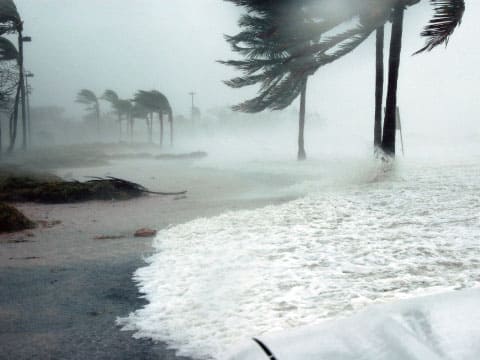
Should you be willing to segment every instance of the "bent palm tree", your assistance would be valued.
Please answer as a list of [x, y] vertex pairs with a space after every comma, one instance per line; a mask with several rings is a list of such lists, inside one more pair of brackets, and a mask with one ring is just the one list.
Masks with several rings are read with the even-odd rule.
[[86, 109], [91, 112], [94, 116], [96, 120], [97, 128], [97, 133], [100, 134], [100, 109], [99, 100], [93, 91], [87, 89], [83, 89], [78, 92], [76, 99], [76, 102], [86, 105]]
[[[390, 48], [389, 79], [386, 109], [382, 143], [382, 148], [385, 153], [391, 156], [395, 156], [396, 126], [397, 90], [398, 81], [402, 40], [403, 24], [403, 18], [405, 7], [416, 4], [421, 0], [397, 0], [394, 9], [392, 23], [392, 34]], [[456, 28], [461, 22], [465, 9], [465, 4], [464, 0], [429, 0], [434, 7], [434, 15], [421, 35], [427, 38], [426, 45], [415, 54], [417, 54], [428, 50], [429, 51], [442, 44], [447, 44], [450, 37]]]
[[11, 129], [10, 144], [7, 152], [13, 151], [16, 137], [16, 131], [18, 120], [18, 110], [20, 99], [22, 104], [23, 146], [26, 150], [26, 117], [25, 94], [25, 90], [23, 60], [23, 38], [22, 34], [23, 28], [23, 23], [16, 7], [15, 3], [11, 0], [0, 0], [0, 35], [18, 32], [18, 53], [16, 58], [19, 70], [18, 90], [15, 99], [14, 110], [10, 119]]
[[132, 114], [132, 104], [129, 100], [119, 99], [117, 103], [116, 104], [116, 111], [118, 112], [120, 121], [120, 133], [121, 131], [121, 120], [124, 115], [126, 119], [127, 129], [127, 136], [130, 131], [131, 131], [132, 121], [131, 112]]
[[122, 114], [119, 110], [118, 107], [119, 97], [115, 91], [109, 89], [105, 91], [101, 97], [101, 99], [106, 101], [110, 103], [111, 107], [118, 118], [119, 134], [119, 138], [121, 141], [122, 133]]
[[[249, 112], [258, 112], [266, 109], [279, 110], [288, 106], [300, 95], [300, 103], [298, 153], [298, 160], [305, 158], [303, 134], [304, 130], [305, 99], [307, 79], [321, 67], [330, 63], [351, 52], [357, 47], [381, 24], [385, 22], [384, 11], [365, 11], [364, 2], [352, 2], [348, 0], [324, 1], [303, 0], [299, 1], [287, 0], [280, 2], [270, 2], [251, 0], [226, 0], [247, 8], [247, 14], [240, 19], [239, 25], [245, 29], [236, 36], [227, 37], [227, 41], [232, 45], [232, 49], [247, 58], [241, 62], [235, 60], [220, 62], [235, 67], [244, 72], [244, 76], [235, 78], [225, 83], [235, 89], [261, 83], [259, 95], [234, 107], [234, 110]], [[336, 11], [338, 3], [345, 11]], [[339, 30], [340, 26], [347, 24], [346, 29]], [[370, 2], [379, 0], [367, 0]]]
[[[14, 100], [13, 107], [9, 120], [9, 146], [8, 150], [9, 152], [13, 150], [15, 143], [17, 129], [18, 109], [20, 94], [20, 88], [18, 78], [18, 73], [12, 71], [11, 66], [7, 65], [12, 59], [18, 62], [19, 54], [14, 45], [7, 39], [3, 37], [0, 37], [0, 62], [2, 63], [1, 74], [1, 78], [0, 101], [3, 107], [9, 106], [9, 100], [12, 95], [16, 93]], [[2, 148], [2, 139], [1, 126], [0, 129], [0, 153]]]
[[147, 115], [147, 125], [149, 132], [149, 137], [150, 143], [152, 140], [153, 113], [158, 113], [158, 115], [160, 126], [160, 145], [163, 145], [164, 128], [163, 119], [163, 115], [167, 113], [170, 126], [170, 132], [171, 142], [173, 145], [173, 123], [172, 110], [167, 98], [163, 94], [156, 90], [148, 91], [140, 90], [135, 94], [134, 99], [135, 103], [141, 106], [142, 108], [147, 110], [150, 115], [149, 118]]

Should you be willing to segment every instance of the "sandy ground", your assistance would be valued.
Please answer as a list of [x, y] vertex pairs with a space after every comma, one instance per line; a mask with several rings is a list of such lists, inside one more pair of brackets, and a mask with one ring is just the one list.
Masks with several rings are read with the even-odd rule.
[[[229, 210], [252, 208], [283, 202], [292, 198], [279, 191], [276, 196], [274, 191], [290, 184], [289, 179], [251, 176], [232, 170], [198, 167], [194, 161], [137, 160], [117, 161], [107, 166], [75, 169], [58, 169], [56, 174], [82, 180], [83, 176], [115, 176], [138, 182], [153, 190], [162, 191], [188, 190], [187, 197], [169, 197], [152, 195], [128, 201], [96, 202], [59, 205], [15, 204], [32, 220], [44, 222], [38, 228], [30, 231], [0, 236], [0, 349], [0, 359], [176, 359], [174, 353], [161, 344], [136, 340], [127, 332], [121, 332], [115, 324], [116, 317], [126, 315], [143, 304], [131, 278], [133, 272], [143, 264], [143, 258], [151, 253], [151, 239], [133, 238], [135, 229], [146, 227], [160, 229], [201, 217], [213, 216]], [[117, 236], [121, 238], [109, 240], [96, 240], [96, 236]]]

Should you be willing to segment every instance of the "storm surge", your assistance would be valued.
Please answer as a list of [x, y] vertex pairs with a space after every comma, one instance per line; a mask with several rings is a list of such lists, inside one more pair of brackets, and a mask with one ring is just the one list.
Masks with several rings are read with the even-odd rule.
[[328, 319], [348, 316], [371, 304], [393, 302], [399, 299], [477, 287], [480, 279], [480, 249], [478, 245], [480, 230], [480, 165], [475, 161], [445, 162], [411, 161], [408, 166], [399, 164], [395, 171], [370, 170], [354, 183], [332, 181], [327, 187], [312, 179], [305, 183], [299, 182], [290, 189], [301, 189], [306, 195], [284, 204], [252, 210], [230, 212], [211, 218], [203, 218], [160, 231], [154, 242], [155, 254], [147, 260], [147, 266], [138, 270], [134, 277], [149, 304], [119, 321], [125, 330], [135, 330], [135, 337], [146, 337], [165, 342], [184, 355], [208, 359], [222, 358], [233, 345], [245, 339], [271, 332], [318, 323]]

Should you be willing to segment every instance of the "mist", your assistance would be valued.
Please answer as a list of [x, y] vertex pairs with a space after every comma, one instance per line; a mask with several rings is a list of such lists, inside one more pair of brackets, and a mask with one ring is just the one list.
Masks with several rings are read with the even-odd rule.
[[[287, 31], [281, 31], [275, 2], [265, 2], [266, 15], [259, 21], [254, 10], [245, 27], [248, 1], [198, 0], [14, 0], [22, 22], [1, 19], [10, 0], [0, 0], [0, 38], [0, 74], [5, 81], [0, 88], [0, 323], [0, 348], [11, 358], [145, 359], [252, 360], [266, 357], [255, 338], [285, 359], [332, 358], [330, 354], [346, 354], [342, 359], [379, 358], [379, 353], [398, 359], [453, 358], [459, 353], [472, 360], [479, 358], [480, 314], [474, 305], [479, 299], [480, 170], [479, 47], [475, 44], [480, 30], [480, 2], [468, 0], [462, 20], [446, 44], [413, 56], [426, 43], [421, 34], [435, 13], [430, 0], [403, 9], [393, 0], [383, 9], [372, 8], [375, 1], [356, 1], [366, 7], [322, 34], [316, 13], [305, 11], [314, 1], [287, 7]], [[379, 103], [378, 67], [376, 34], [385, 22], [383, 100]], [[344, 56], [318, 68], [327, 55], [334, 57], [365, 34], [369, 36]], [[397, 80], [395, 60], [400, 13], [404, 16]], [[381, 140], [374, 146], [375, 109], [381, 108]], [[351, 11], [348, 2], [323, 1], [335, 11]], [[348, 30], [356, 34], [337, 44], [334, 37]], [[257, 68], [255, 82], [239, 70]], [[239, 42], [230, 36], [255, 31], [252, 43], [248, 34]], [[448, 314], [453, 307], [459, 324]], [[23, 75], [28, 83], [11, 79]], [[22, 34], [23, 54], [17, 41]], [[461, 7], [463, 0], [451, 0]]]

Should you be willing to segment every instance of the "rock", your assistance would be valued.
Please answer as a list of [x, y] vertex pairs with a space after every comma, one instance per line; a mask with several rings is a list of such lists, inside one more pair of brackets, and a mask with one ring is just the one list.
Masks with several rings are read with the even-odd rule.
[[146, 228], [140, 228], [142, 229], [138, 229], [134, 234], [135, 237], [152, 237], [156, 235], [158, 231]]

